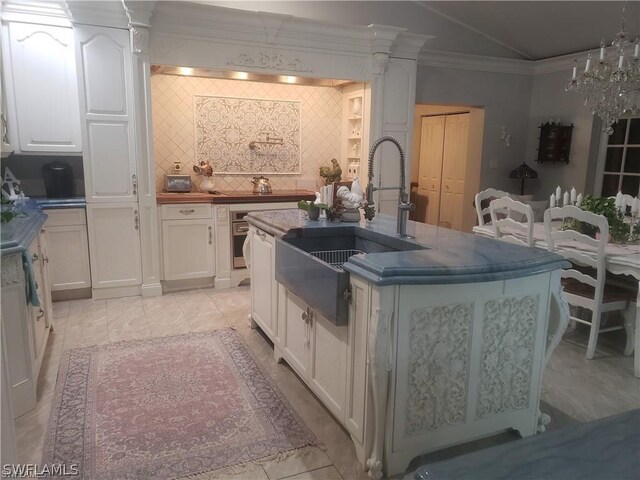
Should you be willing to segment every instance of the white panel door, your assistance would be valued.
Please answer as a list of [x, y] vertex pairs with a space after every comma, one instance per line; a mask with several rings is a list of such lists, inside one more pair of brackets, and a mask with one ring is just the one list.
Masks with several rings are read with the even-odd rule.
[[440, 213], [440, 225], [449, 228], [462, 230], [462, 216], [464, 207], [463, 203], [464, 199], [466, 167], [468, 150], [467, 145], [469, 122], [469, 114], [446, 115], [442, 176], [441, 204]]
[[253, 319], [274, 342], [277, 334], [276, 308], [277, 296], [277, 285], [275, 279], [275, 251], [274, 238], [258, 229], [251, 227], [251, 235], [249, 247], [251, 251], [250, 255], [251, 261], [251, 314]]
[[311, 358], [309, 384], [312, 389], [340, 422], [344, 423], [345, 417], [347, 364], [348, 334], [348, 326], [336, 326], [317, 312], [314, 311], [312, 319]]
[[15, 105], [18, 123], [19, 146], [22, 151], [66, 152], [78, 152], [82, 151], [81, 140], [77, 85], [72, 28], [21, 23], [10, 23], [9, 28], [12, 83], [15, 91]]
[[126, 203], [114, 204], [87, 204], [87, 218], [90, 250], [92, 286], [96, 288], [131, 286], [141, 284], [140, 240], [137, 204]]
[[[308, 374], [310, 359], [310, 343], [311, 329], [309, 322], [305, 321], [303, 314], [307, 312], [308, 306], [302, 300], [286, 289], [282, 289], [285, 291], [284, 314], [285, 318], [284, 325], [284, 331], [281, 336], [283, 355], [285, 359], [294, 370], [305, 380], [308, 378]], [[252, 265], [255, 260], [252, 257]]]
[[444, 144], [445, 116], [432, 116], [422, 118], [419, 166], [418, 191], [418, 220], [433, 225], [437, 225], [439, 216], [442, 161]]
[[87, 228], [86, 224], [76, 225], [46, 226], [47, 238], [50, 280], [51, 290], [56, 291], [91, 287], [91, 282]]
[[212, 277], [214, 273], [213, 219], [175, 220], [162, 221], [162, 249], [164, 273], [164, 280], [178, 280], [194, 278]]
[[132, 103], [131, 51], [128, 31], [119, 29], [87, 26], [79, 26], [74, 29], [76, 40], [76, 54], [83, 138], [86, 145], [84, 159], [86, 197], [89, 202], [112, 202], [135, 201], [137, 197], [137, 188], [133, 110]]

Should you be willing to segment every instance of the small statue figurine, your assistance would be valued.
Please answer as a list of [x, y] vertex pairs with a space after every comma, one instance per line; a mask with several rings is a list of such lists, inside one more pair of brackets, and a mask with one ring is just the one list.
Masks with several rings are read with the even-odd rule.
[[325, 185], [329, 185], [335, 182], [341, 181], [342, 170], [337, 160], [334, 157], [331, 161], [332, 166], [326, 166], [320, 167], [319, 172], [320, 176], [325, 179]]

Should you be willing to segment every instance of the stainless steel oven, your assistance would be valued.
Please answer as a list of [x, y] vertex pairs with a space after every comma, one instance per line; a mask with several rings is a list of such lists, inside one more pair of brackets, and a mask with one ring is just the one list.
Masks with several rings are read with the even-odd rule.
[[249, 230], [248, 222], [244, 218], [248, 212], [232, 212], [231, 244], [233, 257], [232, 260], [232, 264], [234, 269], [246, 268], [246, 266], [243, 254], [243, 246]]

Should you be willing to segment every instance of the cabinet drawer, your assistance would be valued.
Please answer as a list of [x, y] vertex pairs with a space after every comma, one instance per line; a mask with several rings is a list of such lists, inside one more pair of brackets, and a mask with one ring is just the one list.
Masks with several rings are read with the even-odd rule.
[[46, 226], [59, 226], [82, 225], [86, 225], [86, 216], [84, 208], [73, 208], [71, 209], [50, 209], [45, 211], [48, 216], [46, 223]]
[[162, 220], [194, 219], [205, 219], [212, 218], [212, 204], [207, 203], [205, 204], [185, 204], [163, 205], [161, 207]]

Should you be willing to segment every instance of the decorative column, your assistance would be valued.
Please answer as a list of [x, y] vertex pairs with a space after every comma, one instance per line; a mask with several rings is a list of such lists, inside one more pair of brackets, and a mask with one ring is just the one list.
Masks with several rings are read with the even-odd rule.
[[126, 12], [129, 19], [129, 26], [132, 49], [132, 61], [133, 91], [135, 118], [135, 139], [138, 179], [138, 197], [140, 217], [140, 230], [142, 273], [142, 283], [141, 292], [142, 296], [152, 296], [161, 295], [160, 274], [159, 230], [155, 191], [155, 162], [153, 152], [153, 139], [151, 105], [149, 38], [150, 17], [156, 2], [124, 2]]

